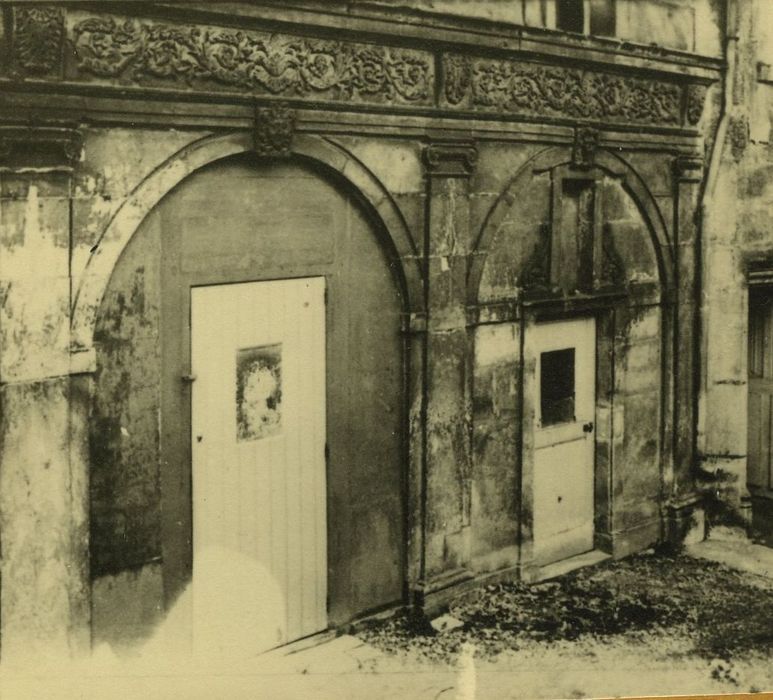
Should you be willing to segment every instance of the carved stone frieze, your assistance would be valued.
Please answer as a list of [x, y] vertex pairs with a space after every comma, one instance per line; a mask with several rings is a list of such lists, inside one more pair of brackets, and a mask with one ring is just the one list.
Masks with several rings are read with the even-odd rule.
[[595, 154], [599, 144], [599, 134], [598, 130], [590, 128], [577, 128], [575, 131], [572, 152], [572, 167], [583, 169], [591, 168], [594, 164], [595, 158]]
[[55, 68], [61, 68], [65, 13], [63, 8], [54, 6], [33, 6], [29, 7], [14, 7], [13, 12], [13, 28], [12, 57], [14, 69], [23, 74], [42, 75], [52, 72]]
[[76, 129], [61, 127], [33, 126], [0, 126], [0, 168], [36, 168], [71, 169], [80, 158], [83, 144], [81, 135]]
[[686, 119], [689, 125], [695, 126], [700, 122], [703, 112], [708, 89], [706, 85], [700, 84], [689, 85], [686, 94]]
[[465, 177], [470, 175], [473, 171], [478, 159], [478, 150], [472, 142], [440, 141], [431, 144], [424, 149], [424, 160], [427, 171], [431, 176], [448, 177]]
[[103, 16], [84, 19], [74, 24], [71, 38], [79, 75], [125, 80], [141, 84], [176, 83], [188, 86], [202, 85], [244, 89], [256, 94], [379, 103], [427, 105], [433, 102], [434, 62], [429, 52], [367, 44], [198, 26], [165, 24]]
[[658, 125], [680, 125], [683, 88], [677, 83], [565, 67], [549, 66], [520, 61], [474, 57], [470, 62], [470, 81], [465, 81], [460, 76], [464, 73], [456, 67], [464, 64], [461, 60], [454, 62], [450, 56], [445, 59], [446, 67], [455, 66], [453, 70], [446, 70], [444, 92], [447, 103], [465, 106], [473, 110], [509, 114], [542, 115], [632, 123], [648, 123]]
[[495, 57], [447, 50], [380, 43], [370, 38], [360, 41], [189, 23], [153, 18], [128, 17], [97, 11], [85, 4], [12, 6], [6, 36], [9, 77], [64, 78], [73, 86], [86, 83], [125, 88], [166, 88], [199, 93], [204, 97], [219, 92], [302, 100], [339, 102], [368, 106], [431, 108], [487, 114], [500, 118], [556, 119], [658, 127], [696, 126], [700, 122], [708, 87], [684, 76], [658, 78], [624, 71], [610, 72], [602, 66], [553, 65], [519, 57]]
[[296, 112], [283, 104], [267, 106], [257, 108], [255, 114], [254, 147], [257, 154], [265, 156], [285, 157], [290, 155], [293, 137], [295, 130]]

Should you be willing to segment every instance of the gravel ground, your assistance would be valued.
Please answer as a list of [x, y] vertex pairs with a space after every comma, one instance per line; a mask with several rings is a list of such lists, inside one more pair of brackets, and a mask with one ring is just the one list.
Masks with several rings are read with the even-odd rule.
[[503, 583], [489, 586], [452, 604], [448, 613], [463, 624], [439, 633], [427, 621], [404, 614], [372, 623], [358, 633], [361, 639], [390, 655], [401, 656], [407, 663], [454, 664], [472, 649], [478, 663], [508, 667], [508, 659], [547, 658], [580, 660], [606, 657], [634, 669], [667, 664], [689, 670], [730, 690], [761, 691], [748, 671], [755, 668], [764, 670], [758, 683], [770, 683], [769, 672], [773, 655], [773, 580], [686, 555], [666, 555], [649, 552], [618, 561], [609, 561], [542, 584]]

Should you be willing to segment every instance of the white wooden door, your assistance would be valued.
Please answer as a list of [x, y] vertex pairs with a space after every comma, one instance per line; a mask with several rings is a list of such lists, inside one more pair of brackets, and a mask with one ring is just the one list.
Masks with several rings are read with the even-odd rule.
[[201, 653], [249, 655], [317, 632], [327, 627], [326, 494], [325, 465], [325, 280], [321, 277], [198, 287], [191, 294], [192, 422], [193, 556], [193, 647]]
[[594, 486], [595, 354], [595, 319], [586, 318], [537, 324], [529, 333], [530, 355], [536, 359], [535, 398], [533, 505], [534, 560], [539, 564], [547, 564], [593, 549]]

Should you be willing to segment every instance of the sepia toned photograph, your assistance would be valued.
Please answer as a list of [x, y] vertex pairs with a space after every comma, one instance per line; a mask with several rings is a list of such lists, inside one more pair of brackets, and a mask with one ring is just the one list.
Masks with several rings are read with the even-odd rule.
[[121, 0], [49, 2], [0, 0], [0, 696], [15, 699], [554, 700], [680, 696], [773, 698], [773, 0]]

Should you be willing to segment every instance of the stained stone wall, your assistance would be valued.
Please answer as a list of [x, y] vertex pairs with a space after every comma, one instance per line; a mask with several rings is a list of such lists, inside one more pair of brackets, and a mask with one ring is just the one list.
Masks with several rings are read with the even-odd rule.
[[[156, 488], [158, 424], [152, 421], [158, 375], [158, 339], [152, 326], [158, 299], [158, 237], [132, 240], [161, 199], [212, 162], [235, 156], [301, 160], [352, 199], [344, 219], [355, 230], [371, 230], [403, 295], [401, 311], [389, 312], [405, 362], [390, 366], [390, 380], [405, 391], [403, 421], [394, 429], [405, 448], [399, 482], [406, 512], [397, 526], [378, 507], [379, 470], [368, 472], [372, 493], [345, 516], [350, 524], [402, 542], [404, 560], [390, 568], [390, 596], [358, 583], [357, 572], [386, 566], [381, 546], [361, 548], [341, 534], [345, 591], [330, 620], [337, 625], [393, 598], [430, 607], [489, 572], [528, 573], [516, 567], [531, 535], [519, 500], [525, 488], [519, 431], [528, 409], [520, 350], [546, 258], [538, 243], [551, 223], [551, 168], [592, 179], [603, 199], [599, 222], [599, 285], [579, 295], [560, 286], [536, 302], [599, 316], [599, 363], [606, 378], [598, 397], [597, 461], [612, 477], [597, 479], [599, 546], [621, 556], [665, 537], [669, 510], [691, 503], [694, 423], [692, 375], [695, 320], [695, 210], [704, 149], [713, 139], [720, 63], [713, 58], [573, 37], [505, 24], [480, 26], [473, 42], [463, 19], [390, 7], [316, 7], [301, 3], [290, 19], [281, 3], [237, 6], [168, 8], [140, 18], [131, 6], [25, 5], [3, 7], [0, 60], [0, 292], [0, 378], [2, 397], [0, 495], [2, 562], [0, 613], [3, 660], [28, 654], [34, 642], [63, 654], [89, 645], [90, 622], [106, 631], [101, 638], [117, 641], [116, 627], [140, 637], [161, 617], [166, 591], [162, 523], [175, 527]], [[375, 268], [357, 263], [346, 273], [372, 282]], [[346, 510], [350, 484], [343, 478], [339, 504]], [[735, 127], [734, 151], [743, 151], [742, 129]], [[537, 169], [513, 188], [528, 162]], [[363, 314], [379, 325], [376, 303]], [[187, 583], [181, 566], [173, 591]], [[705, 406], [721, 399], [704, 394]]]
[[749, 432], [748, 395], [748, 332], [751, 286], [768, 290], [768, 271], [773, 269], [773, 220], [771, 216], [773, 161], [771, 154], [771, 116], [773, 112], [773, 88], [769, 67], [773, 53], [773, 35], [770, 30], [770, 8], [766, 2], [739, 3], [732, 20], [738, 40], [734, 45], [728, 82], [730, 95], [726, 105], [722, 141], [717, 145], [715, 180], [707, 184], [704, 207], [702, 350], [704, 365], [701, 377], [701, 399], [698, 444], [701, 478], [713, 504], [714, 524], [755, 525], [756, 534], [771, 541], [773, 509], [769, 498], [751, 498], [747, 485], [747, 458], [752, 441], [761, 437]]

